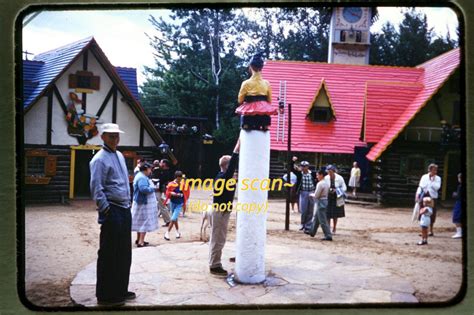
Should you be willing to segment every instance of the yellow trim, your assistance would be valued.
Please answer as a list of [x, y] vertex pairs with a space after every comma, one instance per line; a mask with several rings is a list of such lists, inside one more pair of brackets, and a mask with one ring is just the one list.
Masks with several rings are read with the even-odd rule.
[[452, 151], [447, 151], [444, 158], [443, 170], [442, 185], [442, 194], [441, 198], [443, 201], [446, 200], [447, 188], [448, 181], [449, 161], [451, 157], [458, 155], [460, 155], [459, 151], [450, 150]]
[[306, 115], [309, 115], [310, 112], [313, 107], [315, 107], [315, 103], [320, 93], [322, 87], [324, 90], [328, 99], [329, 105], [329, 106], [331, 109], [332, 114], [334, 118], [335, 119], [336, 119], [336, 115], [335, 112], [331, 98], [330, 94], [328, 91], [324, 78], [322, 78], [322, 80], [312, 101], [311, 100], [311, 104], [307, 111]]
[[446, 78], [445, 80], [438, 85], [438, 87], [417, 110], [407, 122], [399, 130], [385, 146], [380, 150], [378, 155], [374, 157], [374, 161], [386, 150], [388, 146], [392, 144], [392, 143], [399, 135], [403, 130], [414, 118], [426, 105], [437, 93], [444, 85], [458, 68], [459, 67], [455, 67], [452, 71]]
[[447, 182], [448, 173], [449, 161], [449, 154], [452, 152], [447, 152], [444, 157], [443, 172], [443, 176], [442, 181], [444, 184], [442, 188], [442, 193], [441, 200], [443, 200], [443, 202], [446, 198]]
[[73, 150], [98, 150], [102, 149], [102, 146], [98, 145], [89, 145], [88, 144], [84, 145], [71, 146], [69, 147]]
[[93, 89], [81, 88], [76, 88], [75, 91], [77, 93], [89, 93], [89, 94], [94, 92], [94, 90]]
[[69, 199], [73, 199], [74, 197], [74, 192], [75, 172], [75, 168], [76, 150], [99, 150], [103, 147], [102, 146], [94, 145], [89, 145], [88, 144], [84, 145], [70, 146], [71, 150], [70, 174], [69, 193]]
[[75, 159], [76, 153], [75, 155], [76, 150], [72, 148], [71, 153], [70, 171], [70, 175], [69, 194], [69, 199], [73, 199], [74, 197], [74, 189], [75, 165]]

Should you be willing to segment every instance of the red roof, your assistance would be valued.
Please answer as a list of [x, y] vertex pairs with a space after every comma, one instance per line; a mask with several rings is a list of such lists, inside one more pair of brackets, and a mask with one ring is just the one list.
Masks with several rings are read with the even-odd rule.
[[[459, 49], [456, 49], [417, 67], [397, 67], [362, 65], [352, 65], [288, 61], [268, 61], [263, 70], [263, 77], [270, 82], [273, 92], [273, 105], [278, 103], [280, 81], [286, 81], [286, 95], [287, 103], [292, 103], [292, 152], [354, 153], [355, 146], [367, 146], [366, 142], [360, 140], [365, 108], [366, 105], [366, 126], [365, 131], [366, 141], [373, 142], [380, 140], [369, 153], [367, 157], [372, 160], [371, 155], [375, 147], [379, 147], [378, 156], [386, 147], [378, 144], [394, 141], [389, 135], [396, 136], [406, 124], [411, 119], [410, 112], [416, 113], [427, 101], [429, 96], [442, 85], [449, 75], [459, 64]], [[327, 123], [315, 123], [305, 117], [320, 88], [323, 81], [337, 118]], [[287, 120], [285, 124], [285, 136], [277, 141], [277, 117], [273, 115], [271, 129], [271, 150], [287, 151]], [[399, 117], [395, 122], [394, 118]]]
[[367, 86], [365, 116], [365, 127], [363, 131], [364, 139], [367, 143], [377, 143], [385, 134], [389, 130], [393, 123], [406, 109], [407, 104], [409, 104], [423, 88], [421, 84], [415, 83], [393, 82], [368, 82]]
[[421, 65], [415, 68], [423, 70], [422, 74], [418, 82], [424, 87], [414, 98], [410, 104], [408, 104], [405, 110], [394, 122], [385, 134], [376, 145], [372, 147], [367, 156], [368, 160], [375, 161], [396, 138], [431, 98], [443, 85], [448, 79], [451, 74], [458, 68], [460, 61], [460, 49], [456, 48]]

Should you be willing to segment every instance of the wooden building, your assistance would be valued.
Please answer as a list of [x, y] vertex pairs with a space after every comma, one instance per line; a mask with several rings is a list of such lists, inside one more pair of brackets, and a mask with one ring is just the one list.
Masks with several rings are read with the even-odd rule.
[[23, 60], [23, 112], [24, 164], [24, 196], [27, 202], [55, 202], [78, 198], [90, 198], [89, 183], [90, 177], [89, 162], [95, 153], [101, 149], [102, 141], [98, 133], [101, 123], [116, 122], [125, 133], [120, 138], [119, 149], [126, 158], [131, 180], [133, 179], [133, 171], [138, 157], [143, 157], [149, 160], [159, 157], [158, 146], [163, 142], [159, 134], [145, 114], [138, 100], [138, 93], [135, 69], [114, 67], [94, 39], [90, 37], [50, 51], [36, 55], [33, 60]]
[[[439, 173], [443, 180], [442, 199], [448, 198], [452, 190], [456, 188], [456, 175], [461, 165], [460, 119], [461, 115], [459, 66], [460, 62], [460, 48], [448, 52], [416, 67], [397, 67], [286, 61], [268, 61], [263, 70], [263, 77], [271, 82], [273, 89], [273, 100], [275, 104], [282, 99], [292, 104], [292, 152], [307, 160], [319, 168], [329, 163], [336, 164], [347, 181], [352, 161], [357, 160], [361, 167], [365, 191], [377, 193], [379, 200], [383, 202], [398, 201], [412, 201], [421, 175], [425, 173], [428, 164], [433, 161], [440, 165]], [[274, 164], [282, 164], [286, 161], [288, 121], [281, 116], [273, 120], [271, 128], [271, 147]]]

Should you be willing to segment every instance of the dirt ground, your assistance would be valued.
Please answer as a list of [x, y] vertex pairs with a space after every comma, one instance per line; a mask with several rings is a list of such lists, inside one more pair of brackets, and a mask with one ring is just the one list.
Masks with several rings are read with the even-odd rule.
[[[313, 238], [298, 231], [300, 217], [298, 213], [290, 213], [290, 231], [284, 231], [285, 211], [285, 200], [269, 200], [267, 234], [267, 243], [309, 248], [335, 255], [356, 258], [373, 263], [375, 267], [386, 268], [391, 272], [410, 281], [415, 289], [415, 295], [420, 302], [443, 302], [452, 299], [460, 291], [462, 280], [462, 240], [451, 239], [454, 229], [451, 220], [451, 209], [439, 209], [433, 237], [429, 238], [429, 246], [417, 246], [419, 227], [411, 221], [411, 208], [384, 208], [371, 205], [367, 206], [346, 204], [346, 217], [339, 220], [333, 242], [320, 242], [321, 232]], [[76, 200], [67, 205], [31, 205], [26, 208], [25, 223], [25, 283], [27, 299], [35, 305], [45, 307], [61, 307], [73, 305], [69, 295], [69, 286], [78, 272], [97, 258], [97, 253], [100, 227], [97, 223], [97, 216], [94, 204], [89, 200]], [[201, 213], [187, 211], [186, 217], [180, 219], [180, 229], [183, 237], [178, 242], [199, 242]], [[147, 234], [146, 240], [153, 246], [159, 246], [167, 241], [163, 240], [164, 228], [160, 228], [157, 232]], [[192, 193], [191, 200], [202, 200], [210, 203], [209, 192], [196, 191]], [[235, 240], [235, 211], [230, 219], [228, 240]], [[329, 273], [332, 266], [328, 266]]]

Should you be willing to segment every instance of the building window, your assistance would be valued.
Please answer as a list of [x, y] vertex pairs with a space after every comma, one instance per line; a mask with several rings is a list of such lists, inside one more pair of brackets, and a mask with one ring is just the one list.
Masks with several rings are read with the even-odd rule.
[[100, 90], [100, 76], [94, 76], [92, 72], [86, 71], [78, 71], [74, 74], [69, 74], [69, 88], [76, 89], [76, 92], [86, 92], [94, 90]]
[[435, 162], [434, 158], [429, 158], [423, 155], [410, 155], [406, 156], [402, 156], [400, 162], [400, 175], [405, 176], [415, 176], [417, 177], [427, 173], [427, 169], [428, 165]]
[[328, 122], [331, 120], [332, 116], [331, 108], [329, 107], [313, 107], [308, 115], [310, 120], [316, 122]]
[[44, 176], [45, 174], [45, 157], [41, 157], [33, 156], [34, 157], [29, 157], [27, 160], [27, 170], [26, 174], [29, 176]]
[[55, 156], [49, 155], [47, 151], [38, 149], [28, 150], [25, 153], [25, 166], [26, 171], [25, 178], [25, 184], [48, 184], [50, 181], [52, 176], [56, 176], [56, 169], [57, 157]]

